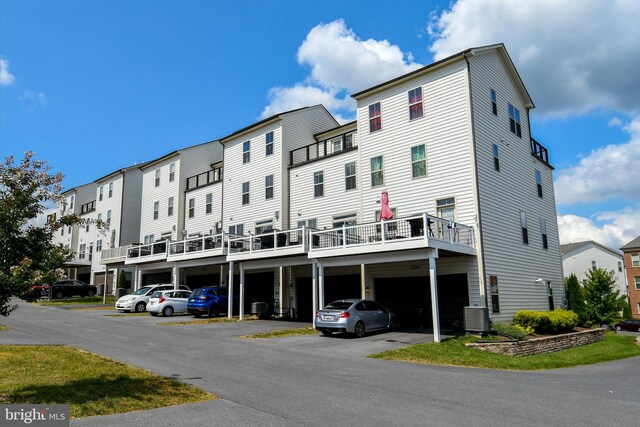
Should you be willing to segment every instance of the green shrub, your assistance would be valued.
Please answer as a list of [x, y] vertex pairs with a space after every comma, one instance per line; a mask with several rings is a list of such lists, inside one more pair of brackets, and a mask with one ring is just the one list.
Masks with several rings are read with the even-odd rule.
[[532, 328], [537, 332], [546, 332], [571, 330], [577, 325], [579, 320], [578, 316], [575, 312], [559, 308], [553, 311], [546, 311], [542, 312], [529, 310], [518, 311], [514, 317], [514, 324], [527, 328]]
[[492, 322], [492, 331], [499, 335], [505, 336], [520, 341], [526, 340], [529, 334], [525, 328], [514, 325], [509, 324], [502, 322]]

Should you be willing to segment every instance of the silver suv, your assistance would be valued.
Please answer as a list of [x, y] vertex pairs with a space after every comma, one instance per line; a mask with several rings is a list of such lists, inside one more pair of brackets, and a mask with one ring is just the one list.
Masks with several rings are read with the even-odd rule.
[[[146, 311], [146, 307], [152, 294], [156, 291], [170, 290], [174, 289], [174, 284], [155, 284], [142, 287], [131, 294], [123, 296], [116, 301], [114, 309], [126, 312], [134, 311], [137, 312], [142, 312]], [[189, 290], [189, 288], [181, 284], [178, 289], [183, 290]]]

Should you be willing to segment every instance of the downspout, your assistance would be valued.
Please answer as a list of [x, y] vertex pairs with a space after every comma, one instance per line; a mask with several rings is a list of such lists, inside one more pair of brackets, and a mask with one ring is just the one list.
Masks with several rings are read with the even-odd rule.
[[478, 170], [478, 163], [477, 144], [475, 132], [474, 115], [472, 89], [471, 70], [470, 63], [468, 59], [468, 52], [464, 52], [463, 56], [467, 65], [468, 75], [469, 100], [471, 117], [471, 127], [472, 145], [474, 164], [475, 184], [476, 196], [477, 226], [478, 235], [476, 239], [476, 243], [478, 254], [480, 261], [478, 264], [479, 271], [478, 272], [481, 288], [484, 293], [484, 307], [489, 309], [487, 286], [486, 287], [484, 248], [484, 240], [482, 234], [482, 218], [480, 204], [479, 177]]
[[225, 170], [225, 164], [224, 160], [225, 156], [224, 154], [225, 148], [224, 144], [222, 144], [222, 142], [218, 140], [218, 143], [222, 146], [223, 154], [222, 159], [223, 157], [222, 172], [222, 178], [221, 199], [220, 208], [221, 214], [220, 218], [221, 230], [225, 229], [224, 228], [224, 218], [223, 216], [224, 212], [223, 208], [224, 202], [224, 184], [226, 175]]

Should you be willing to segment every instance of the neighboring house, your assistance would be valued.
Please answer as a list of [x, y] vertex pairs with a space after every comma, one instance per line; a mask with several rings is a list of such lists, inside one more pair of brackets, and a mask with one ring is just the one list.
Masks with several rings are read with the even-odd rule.
[[620, 248], [623, 252], [624, 256], [624, 263], [628, 287], [628, 291], [632, 314], [634, 318], [640, 319], [640, 236], [639, 236]]
[[[311, 321], [317, 309], [335, 298], [371, 297], [402, 313], [408, 325], [439, 328], [455, 326], [467, 306], [488, 313], [493, 320], [511, 321], [516, 311], [523, 309], [546, 310], [562, 305], [564, 290], [551, 166], [547, 149], [531, 137], [528, 117], [533, 103], [502, 44], [470, 49], [353, 95], [357, 102], [356, 121], [340, 125], [323, 106], [306, 107], [269, 117], [215, 141], [172, 152], [141, 167], [142, 183], [139, 241], [127, 250], [124, 266], [135, 270], [135, 286], [166, 281], [196, 287], [208, 284], [227, 284], [234, 295], [239, 288], [244, 310], [250, 300], [274, 301], [276, 313]], [[386, 189], [393, 219], [378, 221]]]
[[[91, 260], [93, 251], [93, 247], [85, 241], [86, 225], [82, 224], [74, 224], [76, 225], [62, 227], [56, 232], [53, 242], [62, 244], [66, 248], [70, 249], [73, 253], [73, 259], [65, 264], [66, 270], [66, 275], [70, 278], [81, 280], [86, 283], [90, 283], [92, 279], [91, 266]], [[96, 187], [94, 183], [88, 183], [68, 190], [62, 193], [63, 200], [59, 205], [55, 217], [60, 218], [66, 215], [75, 214], [85, 221], [88, 219], [88, 213], [91, 212], [95, 203], [95, 189]]]
[[598, 268], [614, 272], [616, 289], [622, 295], [627, 293], [627, 288], [623, 266], [623, 256], [620, 252], [598, 243], [594, 241], [584, 241], [560, 245], [560, 250], [562, 257], [563, 269], [565, 278], [574, 273], [582, 284], [587, 278], [587, 272]]

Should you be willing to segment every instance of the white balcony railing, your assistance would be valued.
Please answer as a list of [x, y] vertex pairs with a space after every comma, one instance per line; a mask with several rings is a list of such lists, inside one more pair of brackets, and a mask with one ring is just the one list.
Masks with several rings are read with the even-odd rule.
[[131, 245], [127, 250], [126, 262], [133, 263], [166, 258], [167, 250], [168, 240], [163, 240], [148, 244]]
[[126, 245], [128, 246], [116, 247], [102, 250], [101, 255], [101, 263], [103, 264], [117, 262], [122, 261], [126, 258], [127, 252], [131, 245]]
[[240, 253], [269, 252], [276, 252], [296, 248], [300, 249], [304, 252], [308, 245], [309, 237], [309, 229], [305, 227], [282, 231], [278, 230], [271, 230], [262, 234], [246, 236], [237, 236], [228, 239], [228, 254], [231, 255]]
[[310, 233], [310, 252], [332, 249], [347, 248], [362, 246], [393, 244], [413, 240], [424, 240], [426, 246], [434, 246], [429, 241], [444, 242], [453, 245], [461, 245], [467, 247], [475, 248], [474, 232], [472, 227], [424, 214], [413, 216], [385, 221], [347, 226], [325, 230], [315, 230]]
[[201, 257], [219, 255], [226, 255], [227, 243], [230, 236], [229, 234], [221, 233], [219, 234], [203, 236], [170, 243], [169, 250], [168, 259], [198, 258]]

